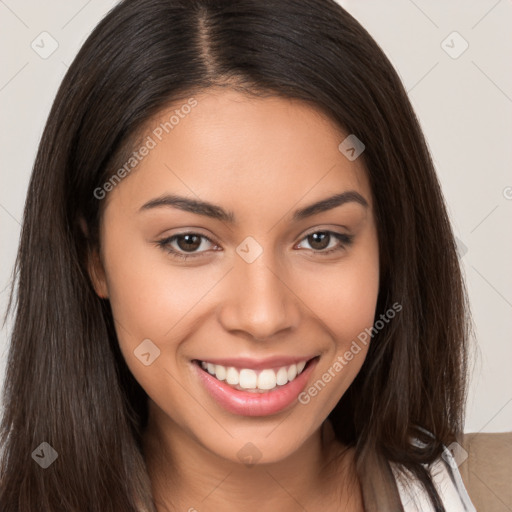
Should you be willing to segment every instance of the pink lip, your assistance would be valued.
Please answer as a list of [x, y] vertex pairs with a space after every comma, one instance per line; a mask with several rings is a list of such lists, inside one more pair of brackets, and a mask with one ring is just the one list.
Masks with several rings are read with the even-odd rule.
[[305, 362], [315, 357], [315, 354], [303, 357], [276, 356], [264, 359], [242, 358], [204, 359], [204, 361], [214, 364], [218, 364], [227, 367], [234, 367], [238, 369], [251, 369], [255, 370], [270, 369], [279, 369], [280, 367], [289, 366], [303, 361]]
[[[299, 376], [294, 380], [283, 386], [280, 386], [264, 393], [253, 393], [234, 389], [223, 381], [220, 381], [205, 371], [196, 363], [193, 364], [197, 371], [200, 379], [203, 384], [212, 397], [225, 409], [234, 414], [245, 416], [265, 416], [275, 414], [285, 409], [297, 400], [298, 395], [302, 392], [306, 385], [309, 377], [317, 363], [318, 359], [314, 358], [307, 366]], [[236, 360], [238, 363], [242, 360]]]

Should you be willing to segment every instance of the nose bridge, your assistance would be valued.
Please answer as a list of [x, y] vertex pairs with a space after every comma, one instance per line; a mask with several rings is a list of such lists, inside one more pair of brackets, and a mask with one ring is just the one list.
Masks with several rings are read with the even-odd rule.
[[[230, 276], [229, 289], [229, 298], [223, 303], [220, 319], [225, 329], [230, 330], [244, 331], [257, 339], [265, 339], [285, 329], [294, 327], [298, 324], [299, 312], [295, 297], [276, 270], [277, 266], [270, 251], [261, 251], [254, 259], [255, 249], [249, 240], [248, 245], [240, 244], [233, 269]], [[239, 253], [240, 249], [250, 249], [245, 253]], [[251, 257], [245, 256], [252, 253]]]

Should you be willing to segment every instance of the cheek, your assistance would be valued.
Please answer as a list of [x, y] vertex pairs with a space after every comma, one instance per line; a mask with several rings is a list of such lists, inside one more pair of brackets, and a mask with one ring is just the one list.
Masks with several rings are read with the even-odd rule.
[[[168, 374], [176, 375], [176, 359], [179, 343], [189, 315], [194, 311], [193, 307], [206, 292], [208, 283], [202, 282], [196, 272], [184, 272], [169, 264], [166, 253], [146, 242], [133, 242], [135, 235], [125, 234], [120, 230], [104, 242], [105, 268], [108, 279], [109, 297], [120, 349], [126, 363], [134, 377], [150, 396], [158, 396], [164, 383], [168, 383], [168, 389], [173, 389], [174, 379]], [[144, 353], [149, 353], [149, 361], [144, 362]]]
[[215, 281], [216, 276], [214, 271], [203, 268], [184, 268], [172, 263], [171, 257], [164, 251], [147, 242], [130, 243], [130, 238], [136, 238], [119, 234], [105, 243], [105, 254], [108, 254], [106, 272], [108, 276], [109, 297], [115, 319], [126, 328], [130, 335], [140, 341], [146, 338], [161, 339], [173, 329], [178, 328], [182, 320], [198, 303]]
[[310, 417], [325, 417], [331, 412], [357, 376], [365, 360], [371, 340], [371, 329], [374, 324], [375, 312], [379, 288], [379, 277], [378, 258], [376, 252], [368, 251], [365, 257], [359, 257], [338, 267], [336, 271], [325, 272], [325, 276], [317, 275], [315, 294], [308, 294], [311, 306], [324, 330], [329, 332], [332, 341], [324, 354], [323, 362], [318, 368], [317, 375], [309, 388], [299, 395], [299, 402], [304, 405], [315, 408], [315, 413]]
[[373, 326], [377, 299], [379, 279], [378, 274], [371, 266], [357, 267], [347, 275], [343, 275], [341, 282], [333, 299], [330, 303], [329, 311], [331, 320], [328, 324], [331, 330], [337, 334], [337, 338], [340, 349], [351, 343], [364, 329]]
[[[161, 387], [162, 383], [168, 381], [171, 389], [174, 382], [168, 373], [176, 374], [182, 371], [178, 360], [182, 343], [193, 333], [198, 320], [208, 309], [211, 296], [210, 291], [222, 277], [225, 271], [212, 266], [196, 267], [181, 267], [172, 262], [171, 257], [164, 251], [145, 241], [134, 243], [135, 235], [126, 233], [120, 229], [108, 239], [104, 241], [105, 268], [108, 279], [109, 297], [120, 349], [131, 372], [149, 394]], [[145, 366], [137, 356], [143, 353], [140, 348], [149, 339], [158, 349], [153, 349], [159, 356], [149, 366]]]
[[338, 351], [344, 351], [360, 333], [373, 326], [379, 288], [379, 262], [376, 244], [375, 240], [369, 240], [367, 244], [362, 245], [348, 258], [331, 267], [327, 265], [323, 269], [319, 267], [303, 276], [301, 296], [307, 298], [306, 303], [328, 330], [335, 341]]

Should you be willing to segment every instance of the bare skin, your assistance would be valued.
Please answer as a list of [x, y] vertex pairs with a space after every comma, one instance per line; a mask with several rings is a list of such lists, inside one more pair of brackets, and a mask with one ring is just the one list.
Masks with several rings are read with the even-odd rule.
[[[197, 106], [145, 156], [135, 170], [108, 193], [101, 223], [101, 252], [90, 262], [90, 272], [97, 294], [110, 300], [121, 350], [130, 370], [149, 396], [149, 424], [143, 441], [158, 512], [170, 510], [209, 512], [278, 510], [282, 512], [340, 510], [363, 511], [359, 484], [351, 485], [353, 453], [330, 436], [326, 418], [359, 372], [369, 347], [365, 346], [335, 373], [332, 365], [349, 350], [357, 335], [373, 325], [379, 282], [379, 255], [371, 192], [361, 157], [350, 162], [337, 148], [346, 135], [322, 113], [302, 102], [278, 98], [253, 98], [223, 88], [196, 95]], [[204, 388], [193, 360], [220, 357], [245, 357], [260, 359], [276, 355], [320, 357], [305, 389], [329, 373], [333, 378], [305, 404], [296, 402], [281, 412], [265, 416], [243, 416], [225, 410]], [[144, 204], [167, 193], [213, 203], [235, 214], [235, 224], [169, 206], [141, 209]], [[358, 193], [367, 205], [354, 200], [296, 221], [294, 211], [348, 190]], [[146, 338], [161, 350], [159, 356], [148, 367], [133, 353]], [[249, 235], [262, 248], [262, 254], [249, 264], [236, 250]], [[257, 463], [247, 467], [238, 452], [249, 443], [257, 449]], [[176, 234], [200, 234], [195, 249], [182, 236], [162, 247], [157, 243]], [[351, 242], [328, 235], [321, 247], [310, 234], [327, 232], [352, 236]], [[148, 133], [170, 114], [166, 110], [148, 125]], [[168, 246], [183, 254], [196, 254], [185, 260], [169, 255]]]

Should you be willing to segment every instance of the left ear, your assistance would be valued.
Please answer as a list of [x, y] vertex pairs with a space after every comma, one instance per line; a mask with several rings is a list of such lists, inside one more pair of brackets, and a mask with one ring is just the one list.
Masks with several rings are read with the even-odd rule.
[[[98, 249], [89, 249], [87, 253], [86, 263], [87, 271], [97, 295], [102, 299], [106, 299], [109, 297], [108, 288], [104, 266]], [[87, 224], [81, 216], [79, 223], [85, 238], [89, 238], [88, 233], [89, 235]]]
[[105, 299], [109, 298], [108, 288], [104, 266], [98, 250], [94, 250], [88, 253], [87, 262], [87, 267], [89, 275], [96, 293], [100, 298]]

